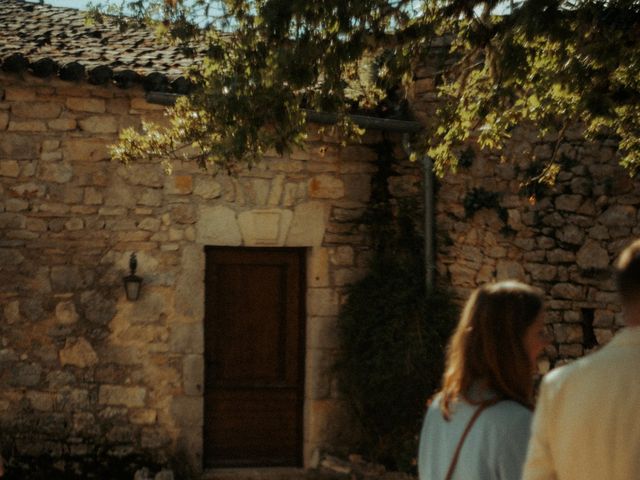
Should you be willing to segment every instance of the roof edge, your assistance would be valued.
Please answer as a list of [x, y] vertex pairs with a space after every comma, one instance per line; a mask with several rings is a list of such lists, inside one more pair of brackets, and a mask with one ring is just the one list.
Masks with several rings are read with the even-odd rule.
[[[355, 124], [362, 128], [399, 133], [417, 133], [423, 130], [423, 125], [418, 122], [414, 121], [391, 119], [355, 114], [350, 114], [349, 117]], [[323, 112], [305, 109], [308, 121], [321, 124], [333, 124], [337, 123], [339, 117], [336, 113]], [[173, 105], [180, 95], [171, 93], [151, 91], [146, 94], [146, 100], [150, 103], [159, 104], [169, 106]]]

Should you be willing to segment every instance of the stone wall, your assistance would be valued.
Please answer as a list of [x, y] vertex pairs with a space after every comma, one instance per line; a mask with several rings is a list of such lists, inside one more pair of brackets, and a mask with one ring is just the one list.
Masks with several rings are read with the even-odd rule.
[[[568, 133], [568, 141], [560, 147], [559, 156], [563, 169], [553, 187], [527, 186], [527, 180], [552, 153], [551, 141], [541, 141], [532, 129], [518, 128], [502, 155], [471, 149], [461, 149], [461, 164], [457, 174], [449, 173], [439, 181], [436, 200], [437, 262], [439, 283], [452, 288], [462, 302], [475, 287], [487, 282], [511, 278], [525, 281], [543, 290], [547, 300], [547, 318], [554, 340], [540, 366], [543, 373], [553, 366], [581, 356], [607, 342], [622, 324], [620, 310], [611, 276], [611, 265], [621, 250], [640, 234], [640, 179], [633, 179], [617, 163], [615, 143], [607, 141], [599, 144], [586, 143], [577, 127]], [[426, 68], [420, 71], [412, 93], [412, 104], [418, 118], [427, 123], [437, 104], [431, 72]], [[401, 181], [414, 181], [419, 172], [414, 172]]]
[[[157, 163], [137, 163], [127, 167], [110, 161], [107, 148], [123, 127], [139, 125], [142, 118], [162, 121], [163, 107], [145, 102], [142, 90], [102, 87], [0, 73], [0, 432], [17, 454], [63, 456], [148, 453], [161, 462], [184, 454], [197, 469], [201, 465], [203, 409], [203, 369], [204, 245], [307, 247], [307, 334], [304, 433], [305, 465], [315, 451], [341, 440], [343, 411], [330, 370], [336, 347], [335, 323], [346, 285], [363, 274], [368, 258], [366, 235], [356, 223], [368, 200], [375, 152], [366, 145], [378, 140], [375, 134], [368, 135], [363, 145], [343, 147], [312, 126], [307, 149], [282, 157], [268, 155], [260, 164], [236, 178], [214, 176], [190, 163], [176, 164], [172, 175], [165, 175]], [[145, 279], [140, 300], [126, 301], [122, 283], [132, 251], [138, 253], [138, 274]]]
[[[306, 343], [304, 438], [305, 466], [322, 450], [334, 449], [350, 431], [330, 368], [337, 348], [336, 319], [347, 285], [364, 274], [369, 256], [366, 232], [357, 224], [370, 196], [370, 182], [379, 134], [368, 133], [362, 145], [343, 147], [311, 125], [307, 149], [282, 157], [268, 154], [263, 162], [236, 178], [212, 175], [187, 162], [176, 164], [172, 175], [165, 175], [157, 163], [137, 163], [128, 167], [110, 162], [107, 148], [123, 127], [139, 125], [142, 118], [162, 121], [163, 107], [145, 102], [143, 91], [0, 74], [0, 432], [17, 454], [65, 456], [146, 453], [161, 461], [185, 454], [197, 469], [202, 462], [204, 246], [291, 246], [307, 248]], [[555, 186], [538, 192], [534, 200], [523, 184], [527, 172], [550, 153], [550, 145], [521, 128], [506, 151], [506, 164], [496, 155], [474, 151], [458, 172], [439, 180], [436, 202], [438, 282], [451, 288], [462, 302], [474, 287], [494, 279], [518, 278], [543, 289], [547, 298], [548, 318], [555, 340], [541, 366], [543, 372], [554, 365], [575, 358], [608, 341], [622, 323], [610, 273], [610, 263], [638, 232], [639, 185], [616, 164], [615, 144], [587, 145], [576, 131], [562, 151], [565, 167]], [[395, 197], [421, 197], [421, 173], [417, 164], [405, 163], [389, 181]], [[125, 300], [122, 285], [130, 253], [136, 251], [144, 283], [142, 297], [136, 303]], [[412, 100], [417, 116], [427, 122], [434, 105], [433, 82], [425, 75], [416, 82]]]

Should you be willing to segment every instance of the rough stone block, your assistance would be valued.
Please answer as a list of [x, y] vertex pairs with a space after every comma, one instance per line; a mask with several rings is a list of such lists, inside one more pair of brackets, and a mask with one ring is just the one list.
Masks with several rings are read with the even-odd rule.
[[165, 344], [168, 338], [168, 327], [159, 325], [142, 324], [144, 325], [132, 325], [125, 327], [122, 331], [118, 333], [117, 338], [129, 344], [135, 343], [148, 345], [155, 344]]
[[63, 140], [62, 148], [63, 152], [63, 158], [71, 162], [80, 161], [99, 161], [109, 159], [109, 155], [107, 145], [109, 143], [103, 140], [95, 138], [67, 138]]
[[568, 251], [560, 249], [555, 249], [547, 252], [547, 258], [548, 262], [552, 264], [565, 263], [575, 263], [575, 253], [571, 251]]
[[151, 207], [156, 206], [160, 206], [162, 203], [162, 195], [160, 191], [156, 189], [146, 189], [142, 194], [138, 202], [139, 205], [149, 206]]
[[475, 280], [476, 270], [467, 266], [456, 263], [449, 266], [449, 271], [451, 275], [452, 284], [457, 287], [476, 287]]
[[20, 230], [24, 228], [26, 224], [26, 218], [22, 215], [14, 213], [0, 213], [0, 228], [7, 228], [9, 229]]
[[67, 371], [53, 371], [48, 373], [46, 379], [49, 385], [49, 389], [57, 389], [75, 383], [76, 379], [72, 373]]
[[119, 206], [131, 208], [136, 207], [136, 199], [137, 193], [136, 188], [128, 184], [123, 180], [119, 178], [114, 178], [104, 192], [104, 204], [108, 206]]
[[194, 224], [197, 220], [197, 213], [194, 205], [190, 204], [183, 204], [172, 208], [171, 213], [171, 217], [173, 221], [179, 224]]
[[270, 245], [268, 246], [283, 245], [290, 225], [293, 214], [290, 210], [278, 209], [262, 209], [243, 212], [238, 216], [238, 224], [242, 233], [244, 245], [249, 246]]
[[84, 203], [88, 205], [101, 205], [103, 202], [103, 196], [100, 191], [93, 187], [87, 187], [84, 191]]
[[599, 327], [612, 327], [615, 322], [615, 315], [613, 312], [606, 310], [596, 310], [594, 314], [594, 326]]
[[348, 427], [347, 412], [344, 404], [337, 400], [331, 399], [325, 399], [321, 400], [307, 400], [307, 405], [309, 422], [308, 427], [305, 431], [305, 441], [313, 440], [313, 443], [324, 444], [333, 444], [339, 439], [340, 435], [346, 435], [350, 431]]
[[95, 98], [77, 97], [69, 97], [66, 101], [66, 105], [68, 109], [73, 110], [85, 112], [98, 113], [104, 113], [106, 109], [106, 104], [104, 99]]
[[19, 250], [15, 249], [4, 248], [0, 248], [0, 265], [18, 265], [24, 262], [25, 258], [20, 252]]
[[68, 163], [45, 163], [41, 165], [39, 172], [39, 176], [41, 180], [58, 183], [67, 183], [73, 176], [73, 168]]
[[563, 211], [576, 212], [583, 200], [583, 197], [580, 195], [561, 195], [556, 198], [555, 203], [556, 208]]
[[55, 310], [56, 320], [58, 324], [63, 325], [71, 325], [76, 323], [78, 319], [78, 314], [76, 310], [75, 305], [73, 301], [65, 301], [57, 303]]
[[0, 160], [0, 176], [11, 177], [15, 178], [19, 176], [20, 172], [20, 166], [18, 162], [14, 160]]
[[77, 121], [72, 118], [60, 118], [58, 119], [47, 121], [47, 125], [50, 130], [59, 131], [68, 131], [76, 129], [77, 125]]
[[13, 115], [20, 117], [38, 119], [42, 120], [47, 119], [55, 119], [60, 115], [62, 108], [60, 104], [49, 102], [32, 102], [26, 103], [16, 103], [12, 105], [11, 111]]
[[559, 346], [559, 355], [563, 357], [572, 358], [577, 358], [581, 357], [584, 353], [584, 347], [580, 344], [564, 344]]
[[[337, 317], [332, 316], [326, 317], [309, 317], [307, 326], [308, 332], [308, 343], [307, 347], [311, 353], [311, 349], [323, 349], [325, 353], [332, 361], [335, 360], [333, 352], [339, 347], [339, 340], [337, 322]], [[311, 373], [312, 377], [315, 374]]]
[[336, 199], [343, 198], [345, 194], [345, 189], [344, 182], [340, 179], [336, 177], [328, 175], [319, 175], [309, 179], [309, 193], [310, 197], [315, 198]]
[[322, 349], [310, 348], [307, 353], [307, 368], [309, 373], [306, 378], [305, 397], [311, 400], [320, 400], [330, 398], [331, 392], [332, 377], [331, 372], [335, 360], [333, 352]]
[[555, 298], [574, 300], [584, 300], [584, 292], [583, 288], [577, 285], [572, 284], [568, 283], [560, 283], [553, 286], [550, 293]]
[[27, 387], [34, 387], [40, 383], [42, 372], [42, 367], [35, 363], [19, 363], [11, 370], [11, 384], [16, 386]]
[[354, 283], [363, 278], [367, 271], [363, 269], [349, 268], [341, 268], [333, 271], [333, 284], [338, 287], [350, 285]]
[[[70, 211], [70, 207], [68, 205], [61, 203], [42, 203], [37, 210], [35, 208], [34, 210], [46, 215], [56, 217], [61, 217], [65, 216]], [[56, 218], [54, 220], [59, 222], [61, 226], [60, 229], [54, 231], [60, 231], [64, 222], [64, 218]]]
[[47, 162], [49, 162], [58, 161], [62, 159], [62, 152], [60, 151], [52, 151], [48, 152], [43, 152], [40, 157], [42, 161]]
[[126, 444], [131, 443], [133, 438], [135, 438], [135, 431], [134, 427], [130, 426], [126, 426], [115, 426], [106, 432], [105, 438], [110, 442], [115, 443], [119, 443]]
[[130, 411], [129, 416], [131, 423], [138, 425], [150, 425], [155, 423], [157, 419], [157, 411], [152, 409], [135, 409]]
[[490, 258], [496, 259], [500, 259], [506, 257], [507, 253], [506, 249], [504, 247], [497, 245], [491, 245], [486, 251], [486, 255]]
[[202, 244], [235, 246], [242, 244], [242, 235], [237, 221], [235, 212], [230, 208], [222, 206], [202, 206], [200, 209], [199, 219], [196, 225], [196, 241]]
[[91, 133], [104, 134], [116, 133], [118, 130], [118, 122], [115, 116], [102, 115], [98, 116], [91, 116], [78, 121], [81, 130]]
[[144, 219], [138, 223], [138, 227], [142, 230], [150, 231], [155, 232], [159, 231], [160, 227], [160, 220], [156, 218], [149, 217]]
[[171, 404], [171, 413], [174, 420], [177, 424], [183, 427], [201, 427], [204, 421], [203, 414], [203, 397], [195, 397], [179, 396], [173, 398]]
[[349, 246], [338, 246], [338, 247], [331, 249], [330, 252], [331, 263], [334, 265], [345, 266], [349, 266], [353, 265], [354, 261], [354, 254], [353, 247]]
[[186, 195], [192, 193], [193, 189], [193, 177], [189, 175], [175, 175], [167, 177], [164, 187], [167, 194]]
[[101, 207], [98, 212], [100, 216], [123, 216], [127, 214], [127, 209], [124, 207]]
[[222, 193], [222, 188], [220, 184], [210, 176], [204, 177], [205, 176], [200, 176], [195, 179], [195, 184], [193, 192], [195, 195], [200, 196], [204, 198], [209, 199], [219, 198]]
[[325, 287], [329, 286], [329, 251], [327, 248], [319, 247], [313, 247], [309, 256], [307, 274], [307, 285], [310, 287]]
[[116, 311], [115, 299], [111, 296], [107, 296], [97, 291], [83, 291], [80, 297], [80, 302], [84, 311], [84, 317], [90, 322], [100, 325], [107, 325], [115, 315]]
[[29, 401], [31, 406], [34, 410], [43, 411], [52, 411], [56, 402], [56, 394], [50, 392], [28, 391], [26, 393], [26, 397]]
[[336, 316], [339, 312], [339, 296], [335, 289], [328, 288], [309, 288], [307, 291], [307, 314], [310, 316]]
[[190, 323], [188, 324], [175, 324], [170, 326], [169, 345], [170, 351], [180, 353], [185, 353], [202, 354], [204, 350], [204, 332], [202, 323]]
[[635, 226], [636, 224], [636, 208], [630, 205], [615, 205], [608, 208], [598, 219], [599, 222], [608, 227]]
[[566, 343], [570, 344], [577, 343], [582, 343], [583, 337], [582, 326], [578, 324], [555, 324], [554, 327], [554, 337], [556, 342], [561, 344]]
[[569, 311], [565, 311], [562, 318], [563, 318], [564, 322], [571, 323], [580, 323], [582, 320], [582, 316], [579, 311], [570, 310]]
[[532, 280], [543, 281], [550, 281], [554, 280], [557, 274], [557, 267], [553, 265], [532, 263], [528, 263], [524, 265], [526, 270], [530, 274]]
[[164, 469], [161, 470], [161, 471], [157, 473], [154, 479], [155, 480], [173, 480], [175, 479], [174, 474], [172, 470]]
[[130, 109], [130, 103], [129, 99], [125, 98], [113, 98], [115, 99], [110, 99], [106, 101], [106, 112], [119, 115], [127, 115]]
[[168, 233], [168, 240], [172, 242], [183, 240], [182, 239], [184, 235], [183, 230], [175, 228], [169, 228]]
[[5, 319], [8, 324], [12, 324], [20, 321], [21, 318], [20, 313], [20, 303], [17, 299], [9, 302], [4, 306], [4, 315]]
[[98, 363], [98, 356], [88, 341], [82, 337], [75, 340], [67, 339], [64, 347], [59, 353], [60, 361], [61, 366], [72, 365], [81, 368], [92, 366]]
[[304, 187], [295, 183], [286, 183], [284, 187], [284, 191], [282, 201], [282, 206], [286, 207], [290, 207], [295, 204], [297, 199], [301, 198], [303, 194]]
[[79, 412], [73, 414], [73, 424], [72, 428], [75, 435], [84, 436], [91, 436], [99, 434], [100, 430], [95, 417], [92, 413], [86, 412]]
[[498, 281], [510, 279], [521, 280], [525, 280], [525, 274], [524, 269], [520, 263], [515, 261], [499, 260], [496, 266], [496, 277]]
[[185, 355], [183, 359], [183, 366], [182, 373], [184, 394], [188, 395], [203, 395], [204, 375], [204, 359], [202, 355]]
[[36, 99], [36, 90], [32, 88], [24, 88], [12, 86], [7, 86], [4, 90], [5, 95], [4, 97], [4, 101], [11, 102], [32, 101]]
[[0, 158], [8, 158], [14, 160], [32, 160], [37, 158], [38, 154], [38, 143], [34, 141], [33, 135], [27, 135], [11, 133], [3, 133], [0, 137]]
[[99, 389], [99, 403], [105, 405], [122, 405], [130, 408], [137, 407], [145, 407], [146, 388], [138, 387], [114, 385], [101, 385]]
[[47, 129], [45, 122], [40, 120], [13, 120], [13, 119], [9, 121], [8, 131], [21, 132], [45, 132]]
[[88, 286], [93, 281], [93, 272], [87, 269], [81, 270], [77, 265], [60, 265], [51, 268], [51, 282], [52, 288], [56, 291], [61, 291], [68, 292]]
[[368, 202], [371, 195], [371, 176], [363, 174], [351, 174], [349, 175], [343, 175], [342, 179], [344, 183], [344, 196], [350, 200], [365, 202]]
[[323, 203], [317, 202], [308, 202], [297, 205], [294, 210], [294, 214], [288, 234], [285, 243], [288, 246], [321, 246], [324, 236], [329, 212]]
[[576, 256], [576, 262], [581, 269], [588, 270], [594, 269], [597, 270], [603, 270], [608, 268], [610, 264], [609, 255], [606, 249], [601, 246], [599, 242], [593, 241], [588, 241], [579, 250]]
[[610, 329], [595, 329], [594, 331], [598, 345], [606, 345], [613, 338], [614, 334]]
[[256, 206], [264, 206], [266, 205], [270, 187], [270, 181], [266, 179], [256, 178], [244, 183], [243, 188], [247, 202]]
[[[156, 428], [144, 428], [141, 433], [140, 442], [141, 447], [145, 449], [158, 449], [167, 443], [171, 442], [171, 437], [164, 430]], [[151, 477], [140, 477], [146, 479]], [[138, 478], [136, 474], [136, 479]], [[154, 477], [154, 479], [158, 477]]]
[[285, 176], [281, 174], [275, 176], [271, 182], [269, 193], [266, 204], [269, 206], [278, 206], [284, 190], [284, 184]]
[[584, 230], [575, 225], [571, 224], [563, 227], [557, 232], [557, 238], [561, 241], [569, 244], [576, 245], [580, 245], [583, 243], [585, 236]]
[[136, 110], [158, 111], [162, 111], [166, 109], [163, 105], [151, 103], [148, 102], [143, 98], [136, 97], [131, 99], [131, 109]]
[[145, 162], [138, 164], [129, 164], [120, 166], [117, 171], [118, 176], [127, 181], [128, 184], [139, 185], [152, 188], [162, 188], [167, 178], [161, 170], [158, 165]]

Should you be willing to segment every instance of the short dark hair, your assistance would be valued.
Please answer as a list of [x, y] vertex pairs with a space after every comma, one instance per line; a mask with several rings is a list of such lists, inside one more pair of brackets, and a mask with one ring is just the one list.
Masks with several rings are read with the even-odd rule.
[[618, 291], [623, 304], [629, 304], [640, 301], [640, 240], [636, 240], [623, 250], [618, 259], [615, 266], [615, 278]]

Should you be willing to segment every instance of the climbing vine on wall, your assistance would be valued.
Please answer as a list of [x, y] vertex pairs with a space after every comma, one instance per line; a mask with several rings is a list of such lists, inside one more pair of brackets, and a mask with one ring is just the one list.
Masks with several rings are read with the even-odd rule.
[[442, 291], [426, 293], [424, 283], [423, 241], [419, 220], [420, 210], [415, 203], [398, 201], [391, 196], [388, 189], [388, 178], [393, 175], [393, 158], [390, 144], [384, 143], [378, 146], [378, 170], [372, 181], [372, 200], [362, 220], [369, 228], [374, 253], [368, 276], [350, 287], [348, 300], [342, 309], [339, 319], [341, 354], [336, 366], [341, 389], [360, 428], [359, 450], [369, 459], [383, 463], [389, 468], [412, 471], [417, 450], [417, 439], [426, 401], [439, 385], [445, 343], [456, 315], [448, 294]]

